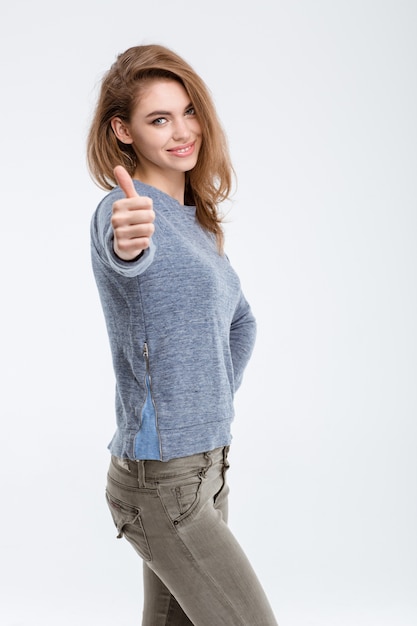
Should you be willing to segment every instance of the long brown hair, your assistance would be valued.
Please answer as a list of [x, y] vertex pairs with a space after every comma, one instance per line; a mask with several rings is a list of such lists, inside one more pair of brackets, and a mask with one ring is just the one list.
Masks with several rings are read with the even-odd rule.
[[111, 126], [111, 120], [116, 116], [129, 123], [140, 92], [140, 87], [149, 80], [161, 78], [177, 80], [183, 85], [189, 96], [199, 121], [202, 132], [202, 144], [196, 166], [186, 174], [185, 193], [185, 203], [196, 206], [196, 216], [202, 227], [216, 236], [219, 252], [223, 249], [223, 233], [218, 205], [230, 196], [234, 171], [231, 163], [226, 137], [216, 112], [209, 90], [203, 81], [188, 63], [168, 48], [158, 45], [144, 45], [130, 48], [118, 56], [108, 72], [104, 76], [87, 143], [87, 162], [92, 177], [101, 188], [111, 191], [117, 184], [113, 172], [115, 165], [122, 164], [133, 177], [137, 163], [137, 156], [132, 146], [121, 142], [117, 139]]

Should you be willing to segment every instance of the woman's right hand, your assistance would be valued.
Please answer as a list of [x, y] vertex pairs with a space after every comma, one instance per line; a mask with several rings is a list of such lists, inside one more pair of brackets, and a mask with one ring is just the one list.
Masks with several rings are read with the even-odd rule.
[[151, 198], [144, 196], [140, 196], [136, 191], [131, 177], [123, 166], [116, 166], [114, 169], [114, 174], [118, 184], [124, 193], [126, 197], [116, 201], [113, 205], [111, 222], [114, 234], [114, 241], [113, 245], [115, 254], [123, 260], [128, 261], [132, 260], [139, 256], [142, 251], [149, 247], [151, 237], [155, 230], [154, 226], [155, 214], [153, 210], [153, 203]]

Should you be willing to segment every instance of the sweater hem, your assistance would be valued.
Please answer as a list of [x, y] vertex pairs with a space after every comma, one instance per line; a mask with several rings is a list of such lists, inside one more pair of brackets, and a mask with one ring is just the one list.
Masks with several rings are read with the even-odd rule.
[[[200, 424], [193, 426], [186, 427], [176, 430], [160, 431], [161, 445], [161, 456], [158, 460], [165, 462], [175, 458], [187, 457], [196, 454], [210, 451], [220, 447], [230, 445], [232, 437], [230, 430], [231, 420], [224, 420], [205, 424]], [[140, 431], [118, 429], [108, 447], [112, 455], [121, 458], [127, 458], [131, 460], [150, 460], [141, 458], [135, 455], [135, 442], [140, 435]]]

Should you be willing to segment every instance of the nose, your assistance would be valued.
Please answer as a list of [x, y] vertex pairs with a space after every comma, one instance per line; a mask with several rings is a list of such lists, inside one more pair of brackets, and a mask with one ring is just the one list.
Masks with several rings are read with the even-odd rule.
[[190, 129], [187, 122], [185, 118], [181, 116], [180, 118], [176, 118], [174, 122], [173, 129], [173, 133], [172, 135], [174, 140], [179, 141], [186, 141], [190, 136]]

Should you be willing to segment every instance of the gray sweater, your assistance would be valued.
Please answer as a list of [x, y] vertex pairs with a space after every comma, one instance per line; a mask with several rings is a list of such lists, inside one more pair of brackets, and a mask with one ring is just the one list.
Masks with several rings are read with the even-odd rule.
[[118, 258], [113, 251], [113, 233], [110, 221], [113, 202], [124, 195], [118, 187], [104, 198], [93, 215], [91, 226], [92, 264], [107, 326], [116, 380], [116, 410], [117, 430], [109, 446], [111, 453], [122, 458], [167, 460], [211, 450], [229, 444], [231, 439], [230, 427], [233, 416], [233, 396], [241, 382], [244, 369], [252, 352], [256, 330], [254, 317], [242, 293], [239, 280], [226, 257], [217, 252], [215, 238], [200, 227], [196, 219], [194, 207], [183, 206], [166, 194], [150, 186], [134, 181], [138, 194], [153, 198], [155, 215], [155, 230], [150, 246], [138, 261], [126, 262]]

